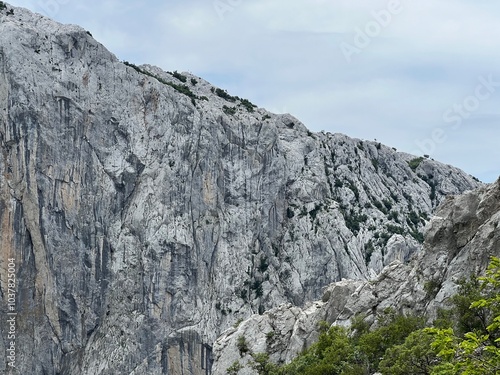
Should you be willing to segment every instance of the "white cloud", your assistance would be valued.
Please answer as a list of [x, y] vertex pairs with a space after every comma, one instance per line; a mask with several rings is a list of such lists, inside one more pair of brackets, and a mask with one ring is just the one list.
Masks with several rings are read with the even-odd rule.
[[[342, 42], [353, 44], [358, 29], [364, 30], [377, 19], [373, 12], [385, 12], [399, 0], [280, 0], [151, 1], [147, 3], [88, 0], [84, 3], [71, 0], [11, 0], [12, 4], [40, 11], [40, 4], [53, 1], [62, 2], [54, 18], [65, 23], [77, 23], [90, 30], [95, 37], [121, 58], [138, 63], [153, 63], [167, 70], [190, 70], [237, 95], [248, 98], [257, 104], [278, 111], [287, 111], [295, 115], [313, 130], [340, 132], [366, 139], [374, 138], [405, 151], [419, 151], [415, 142], [429, 137], [435, 129], [449, 126], [443, 119], [443, 114], [452, 106], [474, 93], [479, 77], [491, 75], [500, 81], [500, 39], [500, 25], [497, 21], [500, 3], [457, 0], [400, 0], [401, 12], [391, 13], [390, 22], [381, 26], [368, 45], [352, 56], [352, 62], [348, 64], [340, 47]], [[436, 145], [433, 157], [466, 169], [470, 173], [491, 182], [500, 175], [498, 148], [494, 141], [500, 139], [498, 100], [500, 96], [500, 89], [479, 107], [458, 131], [450, 132], [446, 142]]]

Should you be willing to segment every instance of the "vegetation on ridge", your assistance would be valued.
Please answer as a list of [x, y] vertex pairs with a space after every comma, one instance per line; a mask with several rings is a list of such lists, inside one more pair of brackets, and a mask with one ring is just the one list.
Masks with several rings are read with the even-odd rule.
[[[206, 100], [206, 97], [199, 97], [193, 93], [187, 85], [181, 84], [176, 84], [172, 82], [167, 81], [158, 76], [151, 73], [127, 61], [124, 61], [124, 64], [132, 68], [138, 72], [144, 74], [157, 80], [161, 83], [165, 84], [170, 86], [182, 94], [187, 96], [191, 98], [191, 101], [194, 106], [196, 104], [195, 99], [201, 99]], [[173, 73], [169, 73], [182, 82], [186, 82], [186, 77], [176, 71]]]

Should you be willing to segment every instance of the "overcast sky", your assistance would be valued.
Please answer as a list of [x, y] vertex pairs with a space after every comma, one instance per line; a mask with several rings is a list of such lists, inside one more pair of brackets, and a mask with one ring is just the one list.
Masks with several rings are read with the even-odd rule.
[[238, 96], [247, 98], [259, 106], [278, 113], [288, 112], [300, 119], [311, 130], [343, 133], [366, 140], [376, 139], [399, 150], [421, 155], [428, 154], [434, 159], [457, 166], [486, 182], [496, 181], [500, 173], [500, 2], [480, 0], [208, 0], [151, 0], [147, 1], [89, 0], [9, 0], [10, 5], [26, 7], [61, 22], [82, 25], [119, 58], [136, 64], [149, 63], [167, 70], [189, 71]]

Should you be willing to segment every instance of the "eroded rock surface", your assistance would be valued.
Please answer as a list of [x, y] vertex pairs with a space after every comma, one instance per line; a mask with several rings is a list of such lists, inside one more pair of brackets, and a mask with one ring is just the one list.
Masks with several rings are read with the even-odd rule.
[[[273, 363], [287, 363], [318, 338], [318, 322], [325, 321], [330, 324], [348, 326], [355, 314], [363, 314], [369, 322], [374, 322], [376, 316], [388, 308], [404, 313], [417, 313], [434, 319], [438, 308], [447, 306], [448, 299], [456, 293], [458, 280], [484, 273], [491, 256], [500, 256], [500, 179], [492, 185], [457, 196], [449, 196], [439, 208], [426, 229], [424, 248], [409, 264], [403, 264], [400, 259], [387, 266], [376, 278], [370, 281], [345, 280], [332, 284], [325, 289], [322, 300], [313, 303], [303, 309], [293, 306], [283, 305], [268, 312], [261, 316], [255, 315], [240, 324], [237, 329], [228, 329], [216, 342], [214, 348], [215, 361], [214, 374], [224, 374], [226, 369], [236, 361], [245, 366], [241, 373], [252, 375], [257, 374], [251, 367], [252, 359], [250, 353], [269, 353]], [[242, 336], [249, 344], [249, 352], [242, 356], [238, 350], [238, 340]], [[281, 321], [280, 329], [274, 328]]]

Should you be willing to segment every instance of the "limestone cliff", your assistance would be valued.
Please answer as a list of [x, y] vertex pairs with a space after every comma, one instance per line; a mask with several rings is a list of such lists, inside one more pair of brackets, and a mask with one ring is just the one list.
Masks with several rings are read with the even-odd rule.
[[[408, 265], [396, 261], [385, 268], [378, 277], [370, 281], [342, 280], [325, 288], [322, 300], [309, 304], [304, 308], [287, 305], [280, 306], [260, 315], [254, 315], [237, 326], [229, 329], [216, 341], [214, 348], [215, 361], [214, 374], [221, 374], [236, 361], [247, 365], [251, 359], [249, 354], [241, 356], [238, 349], [238, 337], [244, 337], [249, 344], [249, 351], [255, 353], [269, 353], [271, 360], [277, 363], [288, 362], [318, 339], [318, 322], [323, 321], [337, 325], [350, 325], [351, 318], [358, 314], [364, 314], [372, 323], [375, 316], [389, 307], [399, 312], [422, 314], [434, 319], [438, 308], [447, 306], [449, 297], [456, 293], [458, 280], [474, 275], [483, 274], [492, 256], [500, 257], [500, 179], [492, 185], [458, 196], [449, 196], [439, 208], [427, 227], [423, 253], [419, 253]], [[238, 373], [242, 375], [256, 375], [255, 371], [248, 365]]]
[[[482, 185], [456, 168], [396, 151], [383, 145], [336, 134], [311, 133], [294, 116], [273, 114], [187, 73], [168, 73], [150, 65], [138, 66], [121, 62], [79, 26], [59, 24], [27, 10], [6, 5], [0, 12], [0, 226], [1, 314], [6, 313], [7, 258], [17, 259], [17, 362], [19, 374], [210, 374], [213, 341], [236, 321], [289, 302], [298, 306], [320, 297], [324, 286], [344, 278], [367, 280], [396, 258], [405, 261], [421, 249], [422, 231], [434, 208], [449, 194], [456, 194]], [[0, 372], [5, 370], [5, 341], [0, 341]], [[5, 338], [6, 327], [2, 325], [1, 337]]]

